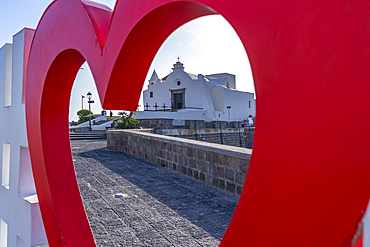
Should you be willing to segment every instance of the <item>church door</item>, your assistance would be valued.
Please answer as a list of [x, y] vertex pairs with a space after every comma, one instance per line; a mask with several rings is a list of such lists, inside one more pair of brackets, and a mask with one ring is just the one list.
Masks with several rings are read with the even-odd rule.
[[177, 109], [183, 109], [183, 94], [181, 93], [177, 93], [175, 94], [174, 95], [174, 108]]

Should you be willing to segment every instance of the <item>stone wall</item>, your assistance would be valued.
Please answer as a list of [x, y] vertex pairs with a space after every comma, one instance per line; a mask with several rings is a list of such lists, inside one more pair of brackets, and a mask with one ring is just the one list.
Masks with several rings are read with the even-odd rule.
[[240, 195], [244, 181], [249, 165], [250, 158], [252, 151], [251, 149], [236, 147], [185, 139], [142, 132], [134, 130], [107, 130], [107, 150], [123, 152], [181, 173], [190, 177], [234, 194]]
[[69, 127], [69, 131], [70, 133], [85, 132], [90, 131], [90, 127], [88, 126], [79, 127], [75, 126], [71, 126], [73, 127]]

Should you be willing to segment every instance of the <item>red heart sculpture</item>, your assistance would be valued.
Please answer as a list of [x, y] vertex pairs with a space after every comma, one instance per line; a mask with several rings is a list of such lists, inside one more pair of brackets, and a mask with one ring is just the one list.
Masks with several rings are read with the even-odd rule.
[[245, 46], [252, 67], [257, 97], [257, 122], [252, 158], [243, 191], [233, 217], [222, 241], [223, 246], [348, 246], [367, 205], [370, 192], [370, 152], [369, 115], [370, 69], [370, 3], [366, 1], [270, 0], [253, 1], [249, 0], [195, 0], [189, 1], [167, 0], [118, 0], [113, 14], [103, 6], [88, 1], [72, 0], [57, 0], [50, 5], [43, 16], [36, 31], [30, 53], [27, 78], [26, 110], [28, 137], [35, 181], [46, 232], [51, 246], [94, 246], [93, 237], [82, 205], [73, 167], [68, 132], [68, 110], [70, 93], [76, 73], [84, 61], [89, 62], [103, 106], [107, 109], [136, 109], [143, 82], [151, 62], [160, 46], [170, 33], [183, 24], [197, 17], [213, 14], [222, 14], [235, 29]]

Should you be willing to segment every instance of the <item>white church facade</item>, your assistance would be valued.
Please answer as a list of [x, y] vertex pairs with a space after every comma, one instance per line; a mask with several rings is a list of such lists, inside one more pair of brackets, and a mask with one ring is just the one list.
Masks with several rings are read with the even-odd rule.
[[143, 91], [143, 95], [144, 111], [138, 111], [136, 115], [137, 119], [165, 118], [172, 119], [200, 120], [211, 121], [240, 121], [246, 119], [250, 115], [255, 116], [255, 101], [253, 93], [245, 92], [236, 90], [236, 84], [235, 75], [225, 73], [206, 75], [201, 74], [195, 75], [185, 72], [183, 64], [179, 61], [174, 64], [173, 72], [160, 80], [155, 70], [151, 76], [147, 90]]

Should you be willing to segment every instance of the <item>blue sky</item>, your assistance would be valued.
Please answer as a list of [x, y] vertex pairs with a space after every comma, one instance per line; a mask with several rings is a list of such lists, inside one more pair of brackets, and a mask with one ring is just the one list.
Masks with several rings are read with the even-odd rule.
[[[181, 27], [168, 37], [159, 50], [153, 61], [144, 84], [143, 89], [147, 88], [148, 80], [155, 69], [160, 79], [170, 73], [173, 64], [177, 61], [177, 57], [180, 57], [180, 61], [184, 64], [186, 72], [197, 74], [206, 74], [228, 72], [236, 75], [236, 85], [237, 89], [243, 91], [254, 92], [253, 81], [247, 56], [239, 38], [233, 29], [223, 17], [219, 16], [210, 16], [197, 19], [190, 22]], [[0, 47], [7, 43], [12, 43], [12, 36], [24, 27], [32, 28], [36, 28], [38, 22], [44, 11], [52, 1], [48, 0], [1, 0], [0, 7]], [[91, 73], [87, 64], [85, 63], [77, 75], [72, 91], [70, 105], [70, 120], [77, 120], [76, 112], [81, 109], [81, 95], [86, 95], [87, 92], [91, 92], [96, 103], [92, 107], [93, 113], [98, 113], [102, 110], [93, 79]], [[116, 0], [101, 0], [96, 1], [107, 5], [113, 9]], [[84, 102], [84, 108], [87, 109], [87, 101], [85, 97]], [[143, 105], [141, 99], [138, 105]]]

